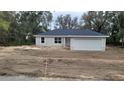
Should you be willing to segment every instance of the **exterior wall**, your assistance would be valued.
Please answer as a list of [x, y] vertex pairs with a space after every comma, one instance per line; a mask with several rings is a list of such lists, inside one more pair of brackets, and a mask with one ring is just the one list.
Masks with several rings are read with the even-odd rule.
[[[77, 50], [92, 51], [105, 51], [106, 43], [106, 38], [104, 37], [80, 37], [78, 38], [74, 37], [72, 38], [66, 37], [64, 38], [63, 36], [62, 41], [59, 45], [59, 43], [55, 44], [57, 43], [54, 43], [54, 37], [44, 37], [45, 42], [43, 43], [41, 43], [41, 37], [36, 37], [35, 39], [37, 47], [38, 46], [59, 46], [70, 47], [71, 50]], [[69, 40], [66, 39], [68, 38]]]
[[36, 37], [35, 40], [35, 42], [36, 46], [40, 46], [41, 44], [41, 38], [40, 37]]
[[46, 42], [42, 43], [41, 42], [41, 37], [36, 37], [35, 40], [36, 46], [65, 46], [65, 38], [60, 38], [62, 39], [61, 43], [54, 43], [54, 37], [44, 37], [44, 41]]
[[105, 51], [106, 42], [106, 38], [101, 38], [95, 37], [91, 38], [87, 38], [83, 37], [85, 38], [71, 38], [70, 47], [71, 50], [80, 50], [93, 51]]
[[102, 38], [102, 50], [105, 51], [106, 47], [106, 38]]

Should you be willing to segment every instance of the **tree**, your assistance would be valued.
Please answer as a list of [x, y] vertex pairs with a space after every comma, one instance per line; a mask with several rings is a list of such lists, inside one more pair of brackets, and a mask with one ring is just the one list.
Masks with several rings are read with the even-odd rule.
[[7, 45], [9, 40], [8, 33], [9, 35], [9, 28], [11, 23], [14, 18], [14, 13], [16, 12], [8, 11], [0, 11], [0, 45]]
[[122, 45], [123, 48], [124, 46], [124, 12], [122, 12], [124, 11], [120, 12], [119, 17], [119, 33], [118, 34], [120, 38]]
[[89, 29], [94, 30], [98, 32], [105, 33], [103, 34], [107, 34], [111, 37], [107, 38], [107, 42], [114, 44], [120, 43], [119, 42], [118, 36], [119, 28], [119, 22], [118, 17], [120, 12], [116, 11], [104, 11], [106, 12], [100, 11], [90, 11], [88, 12], [83, 14], [81, 18], [80, 25], [81, 25], [80, 28], [83, 29]]
[[119, 43], [119, 39], [118, 35], [119, 31], [119, 21], [118, 17], [120, 12], [116, 11], [107, 11], [108, 15], [107, 22], [109, 23], [105, 26], [106, 34], [107, 32], [110, 37], [107, 39], [107, 42], [109, 42], [115, 45], [118, 45]]
[[55, 27], [53, 28], [58, 29], [75, 29], [79, 28], [78, 25], [78, 18], [76, 17], [73, 18], [68, 14], [64, 16], [62, 15], [58, 16], [56, 21], [55, 22]]
[[79, 23], [83, 24], [83, 27], [80, 27], [86, 29], [90, 29], [94, 30], [98, 32], [104, 32], [104, 27], [106, 26], [107, 22], [108, 13], [101, 11], [90, 11], [88, 12], [83, 14], [81, 18], [81, 22]]
[[26, 12], [22, 11], [20, 13], [19, 11], [16, 15], [14, 20], [11, 24], [10, 30], [11, 32], [11, 39], [12, 41], [16, 41], [16, 43], [21, 44], [25, 43], [24, 44], [27, 42], [32, 43], [34, 39], [33, 36], [34, 35], [40, 32], [42, 32], [47, 31], [49, 26], [52, 19], [52, 14], [48, 11], [24, 11]]

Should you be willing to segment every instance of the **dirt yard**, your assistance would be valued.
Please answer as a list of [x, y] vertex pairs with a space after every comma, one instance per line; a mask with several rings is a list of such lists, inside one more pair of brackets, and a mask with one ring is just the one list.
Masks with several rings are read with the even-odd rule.
[[[44, 47], [40, 48], [33, 46], [20, 46], [16, 47], [0, 47], [0, 81], [2, 76], [5, 79], [3, 80], [8, 80], [7, 77], [16, 77], [16, 80], [18, 76], [21, 77], [26, 78], [30, 80], [124, 80], [124, 49], [120, 48], [112, 47], [107, 47], [107, 48], [106, 52], [88, 52], [80, 51], [82, 52], [76, 51], [71, 51], [67, 49], [57, 48]], [[34, 78], [32, 79], [29, 78]]]

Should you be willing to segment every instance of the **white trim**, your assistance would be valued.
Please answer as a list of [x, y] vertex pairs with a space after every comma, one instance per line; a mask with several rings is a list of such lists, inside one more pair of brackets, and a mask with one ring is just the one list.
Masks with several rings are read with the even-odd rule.
[[36, 37], [110, 37], [106, 35], [104, 36], [92, 36], [80, 35], [33, 35]]

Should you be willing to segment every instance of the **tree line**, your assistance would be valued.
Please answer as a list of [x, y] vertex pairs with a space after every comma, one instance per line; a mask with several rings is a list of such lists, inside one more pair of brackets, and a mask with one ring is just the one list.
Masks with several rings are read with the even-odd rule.
[[[0, 11], [0, 45], [19, 45], [30, 44], [34, 44], [34, 39], [33, 35], [37, 34], [41, 32], [45, 32], [51, 29], [51, 24], [53, 24], [53, 16], [51, 12], [49, 11]], [[52, 27], [52, 28], [57, 29], [89, 29], [94, 30], [101, 33], [106, 34], [110, 36], [111, 37], [107, 38], [107, 43], [114, 45], [120, 45], [120, 43], [123, 48], [124, 46], [124, 12], [122, 11], [89, 11], [82, 14], [80, 18], [76, 17], [73, 17], [70, 15], [69, 14], [63, 15], [58, 16], [54, 23], [54, 27]]]

